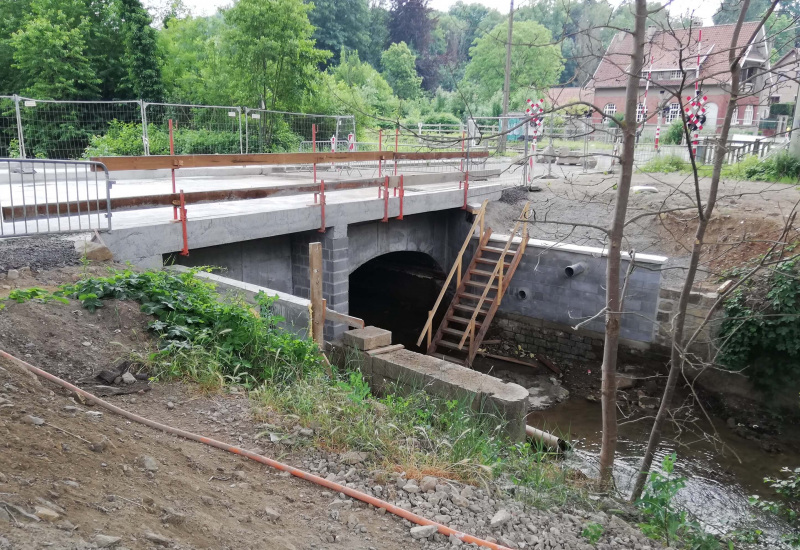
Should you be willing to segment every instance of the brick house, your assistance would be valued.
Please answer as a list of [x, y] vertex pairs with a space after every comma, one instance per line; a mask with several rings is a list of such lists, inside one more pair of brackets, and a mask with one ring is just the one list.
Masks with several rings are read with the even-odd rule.
[[[637, 121], [644, 124], [646, 133], [652, 133], [656, 125], [658, 106], [663, 100], [668, 110], [661, 127], [666, 127], [679, 116], [687, 96], [693, 96], [697, 71], [698, 39], [701, 35], [699, 80], [702, 94], [709, 98], [706, 104], [707, 118], [703, 134], [719, 133], [729, 100], [730, 72], [728, 68], [728, 54], [735, 25], [731, 24], [665, 31], [649, 27], [645, 47], [645, 63], [640, 80], [640, 101], [635, 115]], [[743, 24], [736, 47], [744, 49], [741, 91], [734, 117], [732, 132], [757, 134], [760, 119], [769, 115], [769, 50], [763, 28], [756, 33], [758, 22]], [[624, 108], [627, 73], [630, 63], [630, 53], [633, 49], [633, 36], [621, 31], [615, 35], [592, 78], [586, 86], [594, 91], [595, 103], [606, 115], [620, 114]], [[643, 99], [647, 75], [652, 58], [651, 81], [646, 104]], [[684, 76], [685, 80], [682, 98], [674, 97]], [[594, 113], [593, 122], [600, 123], [603, 117], [600, 113]]]

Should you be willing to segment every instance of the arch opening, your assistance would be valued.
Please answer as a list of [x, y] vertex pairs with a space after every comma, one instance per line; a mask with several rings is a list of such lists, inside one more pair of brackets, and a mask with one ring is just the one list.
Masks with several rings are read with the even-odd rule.
[[[349, 311], [351, 315], [364, 319], [365, 323], [392, 331], [393, 344], [402, 344], [409, 350], [426, 352], [415, 344], [428, 316], [428, 311], [435, 302], [447, 274], [430, 255], [419, 252], [392, 252], [372, 259], [352, 272], [349, 279]], [[438, 317], [434, 322], [434, 332], [438, 325]]]

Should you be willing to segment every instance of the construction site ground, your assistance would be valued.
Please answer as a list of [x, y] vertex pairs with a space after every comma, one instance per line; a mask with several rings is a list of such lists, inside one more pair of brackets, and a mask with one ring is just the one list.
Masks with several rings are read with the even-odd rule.
[[[606, 243], [605, 233], [600, 229], [610, 227], [619, 174], [586, 174], [554, 170], [555, 180], [539, 179], [530, 183], [541, 190], [534, 192], [525, 192], [524, 188], [508, 190], [503, 200], [490, 203], [487, 212], [487, 223], [496, 233], [509, 232], [519, 211], [519, 202], [531, 200], [535, 219], [529, 230], [532, 238], [603, 248]], [[709, 287], [719, 274], [764, 252], [779, 236], [787, 218], [800, 198], [797, 186], [776, 183], [724, 180], [720, 186], [718, 201], [706, 234], [700, 281], [708, 280]], [[626, 228], [623, 249], [641, 253], [663, 255], [669, 258], [663, 272], [664, 286], [674, 287], [682, 282], [692, 245], [694, 241], [697, 217], [694, 180], [689, 174], [655, 174], [635, 173], [632, 185], [655, 189], [631, 192], [627, 220], [647, 213]], [[701, 178], [700, 194], [705, 200], [710, 183], [710, 178]], [[788, 238], [797, 238], [797, 229], [792, 229]]]

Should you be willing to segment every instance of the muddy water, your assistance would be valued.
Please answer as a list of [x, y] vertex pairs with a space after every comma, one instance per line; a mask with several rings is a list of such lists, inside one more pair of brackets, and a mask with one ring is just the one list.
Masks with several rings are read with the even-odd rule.
[[[700, 428], [679, 433], [671, 426], [658, 450], [656, 463], [660, 464], [663, 457], [671, 453], [677, 453], [676, 474], [687, 478], [686, 485], [676, 498], [712, 532], [723, 533], [749, 525], [756, 525], [773, 536], [767, 547], [776, 547], [775, 538], [783, 528], [771, 518], [760, 516], [754, 517], [755, 511], [748, 503], [748, 496], [755, 494], [769, 498], [775, 497], [763, 482], [765, 476], [776, 476], [783, 466], [796, 467], [800, 462], [800, 455], [796, 448], [779, 454], [769, 454], [760, 449], [757, 442], [748, 441], [734, 434], [724, 421], [714, 419], [715, 427], [727, 448], [704, 437]], [[568, 464], [593, 477], [597, 476], [601, 435], [601, 406], [581, 398], [574, 398], [548, 410], [531, 413], [527, 419], [530, 425], [560, 434], [574, 443], [575, 451], [566, 458]], [[628, 495], [633, 485], [640, 460], [645, 448], [652, 422], [652, 418], [628, 423], [621, 419], [615, 471], [616, 485], [621, 494]], [[711, 431], [705, 422], [705, 432]]]

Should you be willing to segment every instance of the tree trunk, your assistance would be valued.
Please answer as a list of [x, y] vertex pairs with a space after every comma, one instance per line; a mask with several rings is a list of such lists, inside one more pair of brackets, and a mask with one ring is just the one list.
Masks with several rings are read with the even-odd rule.
[[632, 178], [637, 124], [636, 113], [638, 102], [640, 76], [644, 60], [644, 46], [647, 11], [646, 0], [635, 0], [635, 23], [633, 37], [634, 44], [626, 89], [625, 118], [622, 124], [623, 142], [621, 164], [621, 172], [616, 195], [613, 221], [609, 233], [609, 247], [607, 260], [606, 291], [606, 317], [602, 372], [601, 402], [602, 406], [602, 442], [600, 456], [600, 483], [606, 486], [611, 484], [617, 439], [616, 394], [616, 370], [621, 320], [621, 288], [620, 277], [622, 241]]
[[[733, 113], [739, 96], [740, 75], [741, 69], [736, 46], [750, 1], [743, 0], [740, 14], [733, 35], [729, 53], [729, 64], [731, 71], [731, 85], [730, 98], [723, 123], [720, 140], [715, 152], [712, 176], [705, 210], [701, 204], [697, 205], [700, 214], [686, 279], [682, 288], [674, 320], [674, 330], [671, 342], [670, 369], [667, 382], [645, 452], [630, 499], [632, 503], [641, 496], [658, 446], [661, 440], [663, 428], [668, 415], [678, 378], [685, 363], [685, 347], [689, 345], [684, 338], [686, 311], [700, 260], [705, 232], [715, 207], [726, 149], [726, 144], [730, 131]], [[767, 13], [762, 21], [771, 13], [778, 0], [774, 0], [772, 7]], [[699, 201], [699, 184], [696, 193]], [[691, 148], [691, 143], [687, 143], [687, 147]]]

